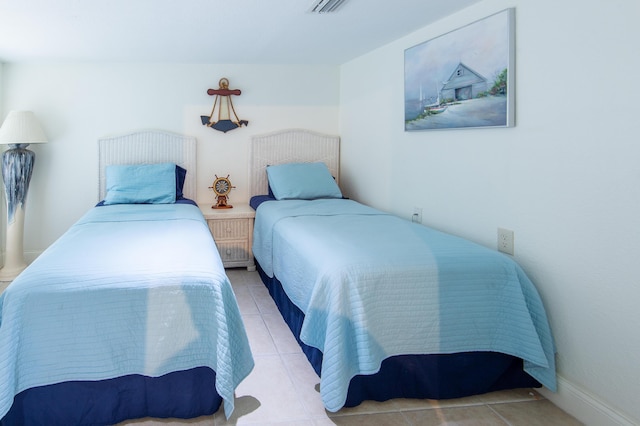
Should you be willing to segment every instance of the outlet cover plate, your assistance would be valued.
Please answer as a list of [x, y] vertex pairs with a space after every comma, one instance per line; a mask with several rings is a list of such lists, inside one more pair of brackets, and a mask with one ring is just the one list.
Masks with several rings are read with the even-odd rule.
[[510, 255], [514, 255], [514, 231], [502, 228], [498, 228], [497, 233], [497, 247], [499, 251]]

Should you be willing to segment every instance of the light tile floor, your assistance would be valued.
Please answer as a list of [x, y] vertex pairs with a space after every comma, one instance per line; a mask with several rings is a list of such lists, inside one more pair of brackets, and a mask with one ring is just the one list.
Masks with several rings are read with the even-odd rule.
[[232, 417], [227, 420], [224, 415], [222, 409], [212, 416], [185, 421], [147, 419], [123, 423], [132, 426], [169, 425], [173, 426], [184, 425], [217, 426], [230, 425], [291, 426], [326, 426], [331, 425], [354, 426], [430, 426], [434, 425], [549, 426], [581, 425], [578, 421], [563, 411], [532, 389], [499, 392], [459, 399], [442, 401], [397, 399], [385, 402], [366, 402], [356, 407], [343, 409], [336, 413], [329, 413], [324, 409], [318, 391], [319, 379], [301, 351], [256, 272], [249, 272], [239, 269], [228, 269], [227, 273], [232, 283], [246, 327], [255, 361], [255, 368], [236, 390], [236, 408]]

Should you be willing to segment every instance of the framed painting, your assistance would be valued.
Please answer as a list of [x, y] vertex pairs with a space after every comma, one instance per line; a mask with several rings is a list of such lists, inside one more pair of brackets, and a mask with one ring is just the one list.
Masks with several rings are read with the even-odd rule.
[[514, 102], [514, 9], [510, 8], [405, 50], [404, 61], [404, 71], [405, 131], [466, 128], [509, 127], [515, 125]]

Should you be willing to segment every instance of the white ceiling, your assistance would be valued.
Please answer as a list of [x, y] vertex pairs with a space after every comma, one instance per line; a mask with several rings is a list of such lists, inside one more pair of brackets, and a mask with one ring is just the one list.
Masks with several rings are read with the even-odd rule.
[[340, 65], [481, 0], [348, 0], [334, 13], [317, 15], [308, 12], [313, 0], [0, 0], [0, 62], [68, 61], [165, 62], [195, 63], [316, 64]]

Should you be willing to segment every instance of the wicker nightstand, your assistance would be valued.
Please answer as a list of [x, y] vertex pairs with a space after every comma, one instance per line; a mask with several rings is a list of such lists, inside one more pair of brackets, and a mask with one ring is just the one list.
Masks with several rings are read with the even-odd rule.
[[214, 239], [224, 266], [227, 267], [246, 267], [248, 271], [255, 271], [256, 269], [252, 252], [253, 224], [255, 215], [255, 211], [247, 204], [238, 204], [234, 203], [234, 207], [229, 209], [214, 209], [207, 205], [199, 206], [207, 222]]

